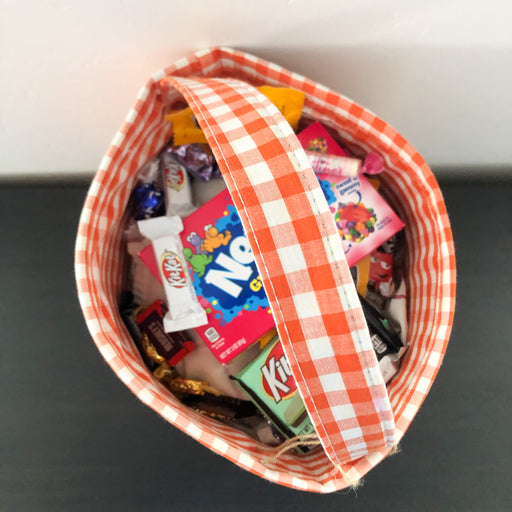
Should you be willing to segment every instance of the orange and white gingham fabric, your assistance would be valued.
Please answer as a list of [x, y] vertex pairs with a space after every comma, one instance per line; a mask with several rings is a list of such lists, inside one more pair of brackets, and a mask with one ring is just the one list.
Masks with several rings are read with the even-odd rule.
[[275, 106], [255, 88], [239, 80], [227, 79], [196, 79], [167, 77], [161, 80], [162, 87], [168, 84], [177, 88], [183, 95], [194, 112], [217, 159], [251, 245], [282, 343], [300, 392], [325, 451], [336, 465], [360, 458], [374, 450], [394, 445], [394, 421], [386, 390], [344, 254], [340, 237], [323, 193], [306, 156], [291, 128]]
[[[89, 191], [80, 222], [76, 248], [76, 275], [80, 301], [89, 329], [102, 354], [120, 378], [143, 401], [176, 426], [247, 470], [284, 485], [317, 492], [330, 492], [347, 486], [349, 481], [357, 480], [386, 456], [392, 443], [402, 437], [430, 388], [441, 363], [451, 329], [455, 298], [455, 262], [451, 231], [439, 187], [420, 155], [388, 125], [352, 101], [304, 78], [252, 56], [231, 50], [216, 48], [200, 52], [155, 75], [144, 88], [103, 161]], [[184, 408], [169, 391], [151, 378], [119, 316], [117, 306], [124, 254], [121, 246], [123, 213], [138, 170], [168, 139], [171, 127], [163, 118], [180, 95], [180, 90], [193, 108], [213, 148], [248, 235], [296, 381], [325, 449], [302, 456], [290, 453], [265, 466], [261, 462], [272, 450], [241, 433]], [[293, 134], [275, 108], [242, 81], [254, 85], [288, 86], [306, 92], [304, 115], [335, 129], [355, 153], [378, 152], [386, 162], [383, 190], [406, 224], [408, 259], [407, 279], [410, 347], [398, 375], [385, 392], [337, 236], [313, 174]]]

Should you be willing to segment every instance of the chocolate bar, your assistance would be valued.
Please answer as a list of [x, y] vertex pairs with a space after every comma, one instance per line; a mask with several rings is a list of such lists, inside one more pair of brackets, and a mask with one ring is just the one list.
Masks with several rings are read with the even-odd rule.
[[138, 324], [143, 334], [147, 336], [149, 341], [155, 348], [157, 353], [173, 366], [174, 366], [184, 357], [196, 347], [190, 339], [186, 331], [178, 331], [170, 333], [166, 333], [163, 326], [163, 319], [168, 310], [163, 300], [157, 300], [147, 308], [139, 313], [136, 318]]
[[164, 327], [166, 332], [178, 331], [203, 325], [207, 323], [206, 313], [197, 300], [196, 294], [190, 280], [183, 253], [183, 247], [179, 235], [183, 228], [183, 224], [180, 217], [157, 217], [137, 222], [141, 233], [152, 241], [153, 248], [162, 282], [164, 286], [169, 310], [164, 317]]
[[[251, 363], [234, 378], [247, 393], [262, 413], [270, 419], [285, 438], [291, 438], [314, 433], [314, 429], [299, 393], [292, 373], [278, 337], [276, 336], [273, 342], [269, 343], [256, 359]], [[299, 447], [299, 451], [306, 453], [308, 447]]]
[[163, 175], [165, 188], [166, 208], [166, 213], [168, 216], [179, 215], [183, 217], [190, 214], [196, 209], [192, 200], [192, 190], [189, 177], [185, 168], [176, 160], [172, 154], [165, 150], [161, 155], [160, 165]]

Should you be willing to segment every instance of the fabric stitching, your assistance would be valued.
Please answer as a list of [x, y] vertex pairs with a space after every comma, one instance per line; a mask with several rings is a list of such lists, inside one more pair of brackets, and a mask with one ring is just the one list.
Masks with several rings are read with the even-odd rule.
[[[278, 138], [285, 148], [294, 168], [298, 171], [304, 182], [306, 177], [305, 172], [301, 169], [295, 156], [292, 151], [287, 138], [282, 131], [276, 119], [276, 115], [271, 113], [266, 105], [259, 99], [257, 103], [267, 114], [274, 122], [274, 130], [278, 132]], [[301, 366], [298, 361], [292, 344], [290, 346], [298, 368], [301, 373], [302, 380], [308, 392], [319, 418], [322, 418], [318, 410], [313, 395], [303, 374]], [[363, 364], [363, 368], [369, 368], [368, 361], [364, 350], [362, 350], [362, 345], [359, 332], [356, 330], [356, 341], [360, 350], [357, 350], [358, 354], [362, 356]], [[330, 240], [328, 239], [327, 243], [336, 271], [340, 274], [339, 263], [334, 255]], [[215, 141], [220, 151], [220, 144], [206, 117], [202, 116], [203, 120], [210, 130]], [[377, 411], [384, 439], [388, 438], [384, 434], [384, 430], [383, 421], [386, 421], [382, 416], [383, 410]], [[346, 302], [349, 305], [349, 309], [353, 309], [353, 305], [349, 299], [343, 286], [341, 286]], [[339, 460], [330, 436], [324, 431], [334, 453], [338, 461]], [[316, 209], [316, 213], [321, 211], [315, 197], [311, 195], [311, 199]], [[371, 372], [366, 372], [372, 386], [376, 386], [373, 376]], [[322, 217], [320, 223], [324, 232], [326, 231], [326, 225]], [[283, 320], [282, 324], [286, 331], [290, 340], [291, 338], [286, 324]], [[305, 190], [310, 191], [312, 190], [307, 183], [302, 182]], [[240, 200], [244, 205], [244, 199], [238, 189], [237, 190]], [[200, 111], [199, 106], [193, 97], [194, 106]], [[229, 80], [223, 82], [238, 92], [231, 84], [227, 83]], [[268, 270], [262, 257], [263, 264], [268, 276]], [[351, 337], [354, 341], [354, 331], [351, 329]], [[373, 390], [370, 390], [371, 396], [375, 398]], [[346, 444], [347, 449], [350, 454], [350, 445]], [[252, 227], [252, 220], [247, 216], [249, 222]], [[239, 82], [245, 87], [247, 87], [247, 83]], [[392, 413], [391, 406], [388, 410]], [[235, 182], [233, 181], [235, 188], [237, 187]], [[269, 281], [272, 286], [272, 280]], [[276, 297], [275, 290], [273, 290]], [[255, 237], [256, 243], [258, 242]]]
[[[214, 132], [205, 116], [202, 116], [202, 119], [208, 127], [213, 137], [216, 142], [219, 149], [221, 147]], [[305, 379], [303, 375], [302, 375], [303, 381], [305, 384], [311, 399], [316, 411], [320, 420], [321, 416], [317, 408], [315, 402]], [[325, 437], [328, 439], [334, 455], [336, 452], [330, 438], [322, 424], [322, 427], [324, 430]], [[287, 332], [289, 338], [291, 339], [288, 329], [281, 312], [279, 311], [282, 320], [281, 324]], [[196, 108], [200, 113], [200, 109], [194, 97], [192, 100]], [[268, 270], [265, 262], [263, 258], [261, 258], [264, 267], [268, 276]], [[302, 374], [302, 370], [300, 366], [297, 361], [295, 353], [294, 352], [294, 356], [296, 360], [296, 364]], [[238, 189], [237, 190], [238, 194], [242, 203], [244, 203], [243, 198]], [[252, 222], [248, 215], [247, 217], [248, 221], [252, 227]], [[273, 282], [269, 278], [269, 282], [273, 289]], [[235, 188], [238, 188], [234, 180], [232, 180]], [[274, 296], [278, 297], [274, 289], [273, 290]], [[254, 238], [258, 245], [257, 237]], [[273, 311], [273, 313], [278, 313]], [[339, 460], [337, 456], [335, 457]], [[261, 255], [261, 249], [260, 252]]]
[[[293, 151], [289, 144], [287, 136], [285, 137], [279, 126], [279, 123], [276, 123], [276, 130], [280, 131], [282, 137], [280, 139], [287, 150], [288, 155], [292, 161], [294, 167], [302, 177], [304, 181], [303, 185], [306, 190], [310, 192], [312, 190], [307, 183], [306, 178], [306, 174], [299, 164]], [[370, 368], [362, 344], [359, 331], [353, 329], [353, 322], [351, 320], [351, 337], [354, 341], [354, 332], [359, 348], [358, 355], [362, 356], [364, 368]], [[342, 275], [338, 260], [335, 256], [333, 251], [331, 238], [324, 239], [327, 245], [336, 270], [338, 273], [338, 277]], [[350, 309], [354, 309], [354, 306], [348, 298], [344, 286], [338, 286], [341, 290]], [[315, 196], [311, 193], [311, 199], [315, 206], [317, 214], [321, 212]], [[382, 430], [384, 431], [383, 423], [384, 419], [382, 416], [383, 411], [379, 409], [378, 414]], [[321, 215], [318, 223], [322, 225], [324, 233], [326, 232], [326, 223]], [[373, 380], [372, 372], [366, 373], [370, 378], [371, 386], [380, 385]], [[276, 115], [270, 114], [264, 104], [263, 106], [269, 115], [275, 120]], [[375, 398], [373, 390], [369, 393]], [[307, 382], [303, 376], [304, 381], [307, 386]], [[392, 412], [391, 407], [388, 409]]]

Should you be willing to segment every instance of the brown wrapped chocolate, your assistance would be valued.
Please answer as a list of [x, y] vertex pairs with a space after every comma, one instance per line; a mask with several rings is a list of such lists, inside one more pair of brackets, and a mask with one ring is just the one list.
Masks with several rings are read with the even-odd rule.
[[150, 343], [159, 358], [151, 357], [155, 362], [160, 363], [166, 361], [172, 366], [174, 366], [189, 353], [194, 350], [195, 346], [188, 335], [187, 331], [178, 331], [170, 333], [165, 332], [163, 324], [163, 318], [167, 311], [165, 303], [161, 300], [157, 300], [150, 306], [138, 314], [136, 318], [143, 335], [147, 337], [147, 341], [145, 341], [145, 351], [149, 350], [148, 342]]

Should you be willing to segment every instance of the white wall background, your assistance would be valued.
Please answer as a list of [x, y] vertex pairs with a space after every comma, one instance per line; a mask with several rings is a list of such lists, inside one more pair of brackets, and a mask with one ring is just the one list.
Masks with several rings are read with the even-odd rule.
[[146, 79], [155, 71], [196, 50], [211, 45], [230, 46], [250, 52], [319, 81], [363, 104], [401, 132], [440, 173], [449, 171], [471, 175], [494, 166], [494, 171], [512, 175], [512, 0], [214, 0], [149, 0], [2, 0], [0, 8], [0, 177], [66, 174], [92, 174]]

